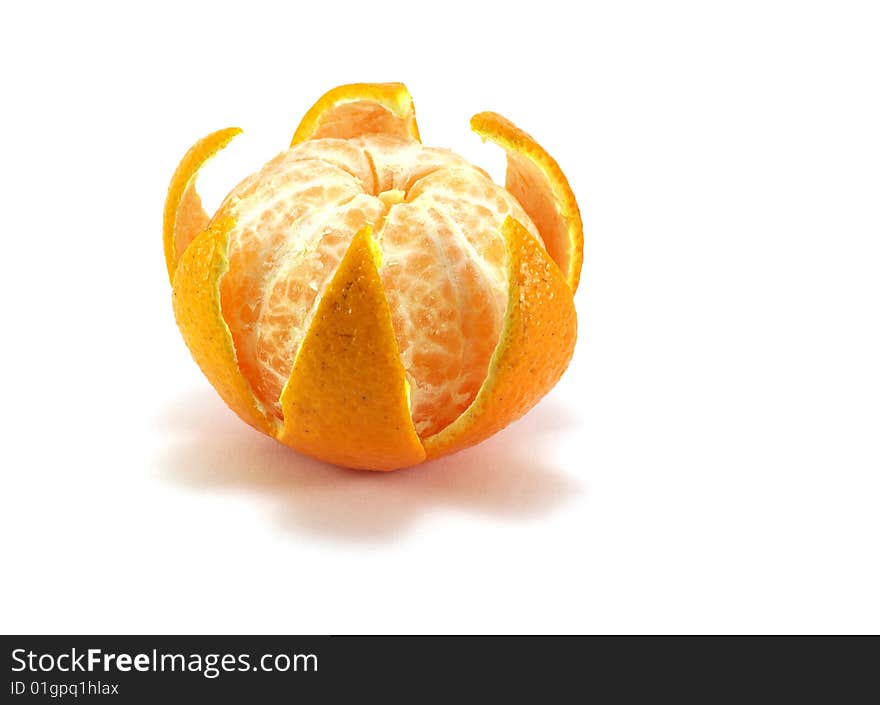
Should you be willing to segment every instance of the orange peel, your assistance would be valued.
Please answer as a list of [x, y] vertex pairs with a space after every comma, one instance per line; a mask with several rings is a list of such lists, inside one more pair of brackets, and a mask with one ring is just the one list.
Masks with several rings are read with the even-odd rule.
[[213, 223], [192, 241], [179, 262], [174, 275], [172, 299], [176, 321], [195, 361], [229, 407], [250, 425], [265, 433], [274, 436], [277, 425], [265, 411], [241, 373], [231, 335], [221, 311], [219, 285], [220, 279], [228, 269], [227, 250], [231, 221], [225, 219]]
[[483, 112], [471, 117], [471, 128], [484, 140], [490, 140], [503, 148], [507, 154], [506, 188], [516, 197], [535, 224], [552, 258], [563, 272], [572, 291], [577, 291], [583, 260], [583, 226], [577, 201], [567, 179], [556, 161], [527, 133], [519, 128], [506, 118], [494, 112]]
[[222, 149], [237, 135], [241, 133], [241, 128], [232, 127], [217, 131], [200, 140], [187, 152], [173, 175], [166, 199], [163, 222], [163, 241], [165, 257], [169, 280], [173, 279], [178, 260], [193, 239], [207, 227], [209, 218], [203, 207], [195, 186], [196, 176], [204, 163]]
[[357, 469], [388, 470], [406, 467], [479, 443], [527, 412], [557, 383], [572, 357], [577, 331], [573, 292], [578, 280], [583, 244], [578, 206], [559, 167], [530, 137], [496, 114], [482, 113], [471, 120], [474, 130], [508, 150], [508, 190], [493, 184], [485, 173], [450, 152], [420, 146], [410, 94], [402, 84], [352, 84], [329, 91], [309, 110], [296, 132], [292, 146], [231, 192], [212, 219], [205, 214], [193, 184], [199, 167], [239, 132], [224, 129], [201, 140], [185, 156], [168, 189], [163, 236], [176, 320], [193, 358], [230, 408], [254, 428], [299, 451], [323, 461]]
[[425, 451], [414, 428], [410, 413], [406, 378], [393, 330], [390, 313], [377, 267], [379, 255], [371, 240], [369, 227], [356, 235], [319, 304], [312, 324], [301, 346], [290, 379], [281, 396], [284, 419], [280, 440], [301, 452], [331, 463], [356, 468], [387, 470], [414, 465], [425, 459]]
[[420, 140], [413, 101], [405, 85], [401, 83], [356, 83], [337, 87], [324, 94], [306, 113], [295, 132], [291, 142], [291, 147], [309, 139], [324, 138], [350, 139], [364, 134], [377, 133], [412, 137], [416, 142]]
[[425, 445], [428, 457], [435, 458], [481, 442], [526, 413], [556, 384], [570, 362], [576, 340], [577, 324], [573, 299], [561, 271], [525, 228], [513, 218], [507, 218], [502, 229], [507, 247], [507, 263], [509, 287], [508, 307], [503, 328], [485, 381], [473, 403], [458, 419], [439, 433], [427, 439]]

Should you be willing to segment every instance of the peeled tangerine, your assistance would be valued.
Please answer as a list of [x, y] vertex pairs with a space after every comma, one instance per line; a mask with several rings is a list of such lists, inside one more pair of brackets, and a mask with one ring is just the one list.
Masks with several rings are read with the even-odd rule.
[[403, 84], [355, 84], [332, 89], [307, 112], [287, 149], [233, 189], [213, 217], [207, 217], [193, 183], [200, 166], [241, 131], [234, 128], [212, 133], [189, 150], [172, 178], [165, 209], [164, 246], [177, 322], [194, 358], [228, 405], [253, 427], [312, 457], [352, 468], [386, 470], [410, 466], [480, 442], [524, 414], [557, 382], [571, 358], [577, 332], [573, 296], [578, 283], [583, 251], [582, 225], [574, 195], [556, 162], [528, 135], [498, 114], [487, 112], [472, 117], [471, 128], [507, 151], [506, 188], [495, 185], [488, 175], [453, 152], [421, 145], [411, 98]]

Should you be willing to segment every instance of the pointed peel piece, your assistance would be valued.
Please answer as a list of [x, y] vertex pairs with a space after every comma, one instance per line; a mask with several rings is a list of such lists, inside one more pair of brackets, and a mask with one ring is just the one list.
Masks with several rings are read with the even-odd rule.
[[340, 86], [327, 92], [308, 111], [300, 123], [292, 139], [291, 147], [308, 139], [327, 138], [349, 139], [370, 133], [380, 133], [420, 140], [413, 103], [408, 91], [402, 83], [359, 83]]
[[313, 320], [300, 348], [289, 380], [281, 396], [284, 425], [277, 439], [296, 450], [330, 463], [358, 469], [389, 470], [417, 464], [424, 460], [425, 453], [412, 422], [405, 374], [393, 329], [390, 312], [377, 269], [378, 253], [367, 227], [356, 235], [317, 307]]
[[497, 113], [484, 112], [471, 117], [471, 127], [484, 141], [488, 139], [502, 147], [507, 153], [506, 188], [516, 197], [536, 226], [551, 257], [563, 272], [572, 292], [577, 290], [583, 259], [583, 226], [577, 202], [565, 176], [556, 161], [528, 134]]
[[509, 300], [503, 328], [485, 380], [475, 400], [459, 418], [439, 433], [426, 439], [424, 443], [428, 458], [435, 458], [481, 442], [526, 413], [553, 387], [565, 370], [573, 353], [577, 331], [576, 317], [572, 293], [560, 270], [532, 235], [515, 219], [507, 217], [502, 229], [507, 247], [507, 261], [509, 281]]
[[209, 219], [203, 208], [195, 186], [196, 175], [205, 162], [226, 146], [233, 138], [241, 132], [241, 128], [227, 128], [215, 132], [203, 138], [190, 148], [178, 166], [172, 178], [166, 198], [163, 222], [163, 243], [169, 280], [173, 281], [175, 269], [181, 256], [193, 239], [207, 227]]
[[173, 278], [173, 306], [178, 325], [195, 361], [224, 400], [242, 419], [255, 428], [271, 436], [275, 436], [277, 421], [265, 412], [240, 371], [232, 338], [221, 311], [219, 283], [228, 268], [227, 253], [229, 233], [234, 221], [228, 218], [213, 223], [193, 240], [180, 259]]

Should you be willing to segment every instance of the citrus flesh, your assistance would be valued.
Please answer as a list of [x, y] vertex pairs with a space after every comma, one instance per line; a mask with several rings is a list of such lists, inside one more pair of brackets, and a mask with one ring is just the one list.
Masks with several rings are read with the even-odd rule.
[[425, 147], [405, 134], [369, 134], [349, 139], [317, 137], [300, 143], [269, 162], [261, 171], [241, 182], [223, 202], [214, 220], [229, 219], [228, 270], [220, 281], [221, 308], [236, 350], [239, 367], [260, 403], [279, 420], [283, 418], [281, 396], [293, 369], [301, 345], [327, 287], [356, 234], [369, 225], [380, 254], [378, 271], [388, 304], [394, 334], [409, 385], [412, 420], [419, 437], [433, 436], [454, 421], [473, 401], [483, 383], [502, 328], [508, 298], [505, 247], [500, 226], [511, 215], [540, 243], [538, 230], [514, 197], [480, 170], [448, 150]]

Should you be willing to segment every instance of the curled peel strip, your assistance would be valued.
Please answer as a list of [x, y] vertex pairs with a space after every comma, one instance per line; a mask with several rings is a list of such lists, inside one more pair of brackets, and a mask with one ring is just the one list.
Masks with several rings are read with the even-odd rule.
[[350, 139], [367, 133], [381, 133], [409, 138], [420, 141], [413, 102], [407, 88], [401, 83], [360, 83], [340, 86], [330, 90], [319, 99], [304, 116], [293, 136], [291, 147], [309, 139], [326, 138]]
[[472, 116], [471, 127], [484, 141], [489, 140], [501, 146], [507, 153], [506, 189], [516, 197], [537, 228], [551, 257], [560, 267], [573, 293], [577, 289], [583, 260], [583, 226], [577, 202], [565, 176], [557, 163], [531, 136], [497, 113], [485, 112]]
[[235, 136], [241, 133], [241, 129], [233, 127], [217, 131], [200, 140], [190, 148], [178, 166], [172, 178], [166, 198], [163, 221], [163, 244], [169, 279], [173, 281], [174, 274], [180, 257], [192, 241], [208, 226], [209, 218], [202, 206], [200, 198], [195, 187], [195, 182], [198, 172], [205, 162], [226, 146]]
[[230, 330], [222, 314], [220, 296], [220, 280], [228, 269], [227, 251], [230, 231], [235, 223], [230, 217], [213, 223], [192, 241], [177, 266], [173, 281], [173, 304], [177, 324], [197, 364], [227, 404], [247, 423], [265, 433], [275, 436], [277, 421], [263, 409], [240, 370]]

